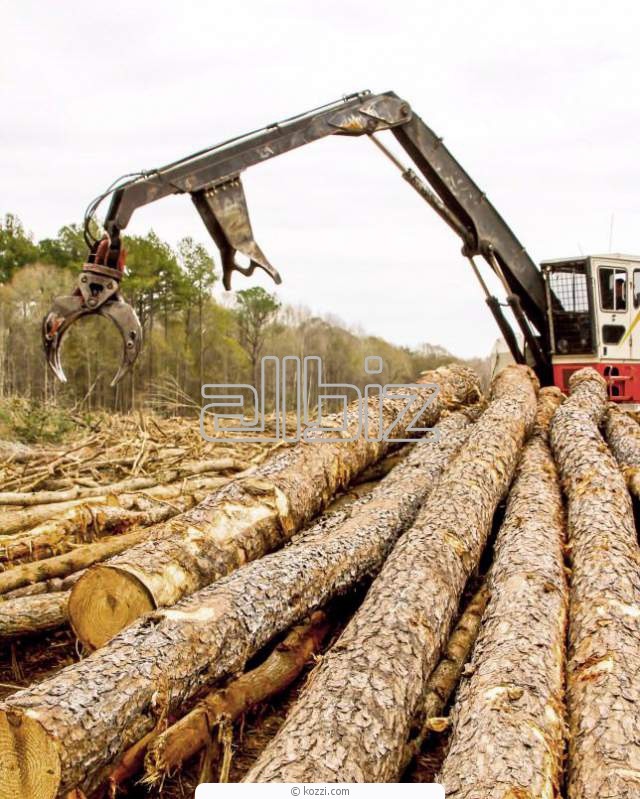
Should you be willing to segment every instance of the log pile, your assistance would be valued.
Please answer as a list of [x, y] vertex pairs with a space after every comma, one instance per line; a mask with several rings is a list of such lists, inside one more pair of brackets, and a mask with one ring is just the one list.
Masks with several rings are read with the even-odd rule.
[[[440, 443], [420, 442], [398, 475], [395, 469], [369, 497], [354, 505], [350, 512], [337, 512], [299, 539], [297, 543], [245, 566], [171, 608], [159, 610], [125, 629], [111, 643], [51, 679], [9, 698], [0, 719], [17, 752], [34, 743], [33, 759], [44, 774], [52, 773], [52, 789], [68, 790], [77, 785], [90, 786], [103, 768], [156, 726], [158, 714], [181, 706], [203, 686], [241, 670], [249, 658], [275, 636], [379, 567], [398, 534], [411, 522], [422, 500], [450, 458], [464, 440], [468, 420], [462, 412], [443, 421], [444, 434]], [[20, 774], [20, 782], [12, 788], [26, 792], [27, 784]], [[160, 685], [165, 701], [158, 699]]]
[[477, 566], [487, 539], [496, 506], [509, 487], [522, 446], [533, 424], [536, 406], [537, 380], [526, 367], [509, 367], [498, 377], [489, 407], [474, 426], [466, 442], [434, 488], [412, 526], [401, 537], [350, 624], [315, 672], [304, 694], [279, 733], [247, 776], [246, 782], [370, 782], [397, 781], [404, 761], [404, 751], [430, 674], [435, 667], [454, 621], [466, 582]]
[[[542, 389], [527, 366], [505, 368], [481, 402], [475, 377], [463, 367], [446, 367], [428, 376], [442, 391], [421, 422], [440, 431], [397, 449], [387, 442], [316, 432], [317, 439], [280, 447], [207, 443], [167, 420], [116, 420], [114, 428], [135, 433], [129, 441], [96, 430], [59, 448], [8, 447], [0, 505], [0, 599], [0, 683], [7, 698], [0, 705], [0, 799], [102, 798], [122, 794], [167, 797], [191, 795], [198, 780], [254, 782], [383, 781], [439, 779], [457, 799], [636, 797], [640, 792], [640, 694], [640, 556], [630, 495], [640, 489], [640, 426], [607, 399], [605, 383], [592, 369], [573, 374], [568, 400], [555, 389]], [[31, 671], [30, 653], [61, 646], [59, 664]], [[77, 659], [69, 622], [92, 654]], [[391, 397], [381, 422], [388, 424], [405, 400]], [[373, 424], [377, 407], [366, 409]]]
[[[88, 571], [73, 588], [69, 605], [70, 620], [76, 634], [89, 650], [101, 646], [120, 630], [139, 616], [155, 608], [169, 606], [251, 560], [255, 559], [280, 546], [324, 508], [337, 492], [345, 488], [357, 474], [389, 452], [390, 442], [376, 439], [375, 433], [395, 422], [394, 437], [403, 438], [413, 417], [402, 412], [406, 405], [401, 389], [385, 400], [380, 414], [377, 403], [348, 406], [345, 431], [335, 429], [315, 434], [310, 440], [302, 440], [245, 478], [237, 480], [209, 496], [195, 508], [153, 529], [147, 539], [101, 567]], [[432, 371], [430, 379], [440, 390], [421, 417], [421, 425], [428, 426], [436, 422], [442, 410], [477, 401], [479, 390], [476, 376], [465, 367], [451, 366]], [[362, 414], [366, 415], [371, 437], [355, 436], [363, 425]], [[434, 394], [428, 384], [420, 393], [424, 402]]]

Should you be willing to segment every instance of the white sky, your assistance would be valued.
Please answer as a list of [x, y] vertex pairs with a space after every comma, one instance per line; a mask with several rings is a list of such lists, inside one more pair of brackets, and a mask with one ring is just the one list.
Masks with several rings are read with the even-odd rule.
[[[535, 260], [608, 250], [612, 213], [614, 251], [640, 252], [640, 3], [636, 2], [455, 2], [435, 1], [355, 2], [349, 0], [246, 2], [33, 2], [0, 0], [0, 213], [15, 211], [37, 238], [54, 235], [61, 225], [81, 219], [86, 203], [121, 173], [159, 166], [209, 144], [362, 89], [397, 91], [437, 132], [505, 218]], [[438, 343], [463, 356], [486, 355], [498, 333], [456, 237], [411, 190], [368, 140], [335, 138], [316, 143], [251, 169], [244, 178], [256, 239], [285, 279], [278, 292], [285, 301], [336, 315], [349, 324], [401, 344]], [[136, 212], [127, 231], [144, 233], [151, 227], [172, 244], [186, 234], [207, 242], [207, 234], [188, 197], [171, 197]], [[235, 274], [236, 289], [257, 282]]]

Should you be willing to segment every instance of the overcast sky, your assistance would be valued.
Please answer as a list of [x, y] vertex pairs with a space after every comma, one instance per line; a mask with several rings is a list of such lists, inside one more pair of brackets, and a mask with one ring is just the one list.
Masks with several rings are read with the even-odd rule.
[[[202, 147], [358, 90], [395, 91], [437, 132], [505, 218], [535, 260], [608, 251], [612, 231], [613, 251], [640, 252], [640, 4], [636, 2], [432, 2], [353, 2], [349, 0], [246, 2], [17, 2], [0, 1], [0, 213], [15, 211], [37, 238], [55, 235], [61, 225], [80, 220], [86, 203], [122, 173], [159, 166]], [[333, 137], [253, 168], [243, 177], [257, 241], [285, 279], [278, 292], [285, 301], [339, 317], [349, 325], [404, 345], [435, 342], [462, 356], [487, 355], [498, 332], [456, 238], [367, 140]], [[205, 242], [218, 257], [188, 197], [168, 198], [136, 212], [127, 231], [141, 234], [151, 228], [172, 244], [187, 234]], [[269, 281], [234, 275], [236, 289]]]

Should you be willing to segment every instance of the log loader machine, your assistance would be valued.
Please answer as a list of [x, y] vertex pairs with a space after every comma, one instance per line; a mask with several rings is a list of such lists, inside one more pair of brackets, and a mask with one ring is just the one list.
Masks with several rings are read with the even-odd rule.
[[[436, 134], [413, 111], [408, 103], [392, 92], [375, 95], [364, 91], [216, 145], [154, 170], [122, 177], [94, 200], [85, 213], [85, 238], [90, 251], [72, 295], [57, 298], [43, 322], [43, 342], [48, 363], [60, 381], [66, 380], [59, 357], [63, 335], [79, 317], [98, 313], [114, 321], [124, 340], [124, 359], [111, 385], [115, 385], [133, 365], [142, 347], [142, 330], [134, 309], [121, 297], [120, 286], [124, 276], [125, 251], [121, 235], [136, 209], [171, 194], [188, 194], [220, 252], [224, 287], [229, 291], [234, 270], [249, 277], [259, 267], [280, 284], [280, 276], [254, 239], [241, 177], [247, 168], [330, 135], [369, 138], [393, 162], [405, 180], [462, 239], [462, 255], [469, 260], [513, 361], [532, 365], [544, 385], [555, 384], [565, 392], [572, 372], [589, 364], [606, 377], [612, 402], [640, 403], [640, 330], [633, 336], [640, 314], [640, 257], [609, 255], [550, 260], [537, 267], [506, 223]], [[418, 170], [405, 165], [375, 136], [378, 132], [389, 129]], [[490, 292], [475, 259], [480, 257], [498, 277], [505, 294], [504, 304]], [[100, 239], [92, 234], [91, 224], [100, 203], [110, 195], [111, 201], [103, 224], [104, 234]], [[510, 308], [516, 329], [503, 309]], [[238, 262], [238, 254], [248, 260], [247, 267]]]

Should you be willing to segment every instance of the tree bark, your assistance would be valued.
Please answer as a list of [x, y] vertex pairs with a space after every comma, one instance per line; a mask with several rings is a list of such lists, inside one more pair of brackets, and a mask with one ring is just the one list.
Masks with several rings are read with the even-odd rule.
[[489, 586], [486, 581], [481, 588], [476, 592], [466, 606], [450, 636], [441, 659], [429, 678], [424, 694], [420, 701], [419, 714], [415, 725], [416, 733], [411, 735], [410, 740], [406, 746], [400, 771], [404, 771], [414, 757], [418, 755], [428, 736], [432, 731], [441, 732], [449, 727], [448, 720], [441, 715], [458, 683], [464, 667], [471, 653], [479, 631], [483, 615], [490, 596]]
[[242, 675], [224, 688], [210, 693], [197, 703], [196, 707], [157, 737], [148, 747], [145, 759], [145, 783], [156, 784], [168, 773], [180, 766], [209, 742], [214, 728], [222, 723], [232, 723], [252, 707], [265, 701], [286, 689], [299, 675], [314, 652], [318, 651], [329, 630], [329, 621], [322, 611], [317, 611], [308, 622], [295, 627], [262, 664]]
[[[174, 713], [203, 687], [242, 670], [249, 658], [273, 638], [380, 567], [398, 535], [411, 524], [425, 496], [468, 433], [468, 419], [459, 411], [440, 421], [441, 442], [419, 441], [404, 463], [397, 466], [366, 499], [358, 501], [346, 512], [336, 512], [321, 520], [294, 544], [250, 563], [171, 608], [159, 610], [134, 623], [103, 648], [51, 678], [9, 698], [0, 711], [0, 737], [7, 752], [20, 752], [28, 768], [11, 771], [11, 753], [0, 764], [0, 798], [20, 797], [45, 799], [81, 783], [89, 789], [103, 768], [155, 727], [159, 715]], [[35, 794], [30, 786], [46, 782], [50, 787]]]
[[460, 683], [453, 711], [450, 747], [438, 779], [445, 787], [446, 794], [461, 799], [503, 799], [507, 797], [560, 797], [564, 749], [564, 674], [568, 590], [564, 567], [564, 513], [558, 476], [548, 444], [548, 430], [552, 415], [563, 399], [557, 388], [543, 390], [539, 397], [536, 432], [525, 448], [509, 496], [505, 518], [496, 538], [489, 588], [491, 596], [469, 669], [471, 676]]
[[625, 477], [628, 488], [636, 497], [640, 498], [640, 425], [628, 414], [623, 411], [612, 402], [608, 407], [605, 417], [605, 431], [607, 441]]
[[471, 432], [467, 442], [440, 479], [411, 528], [401, 537], [351, 622], [312, 675], [300, 699], [277, 734], [244, 779], [248, 782], [396, 782], [404, 762], [405, 749], [430, 674], [436, 665], [458, 611], [459, 602], [466, 583], [478, 563], [489, 534], [495, 508], [508, 489], [523, 444], [532, 427], [536, 409], [537, 380], [528, 368], [510, 366], [497, 377], [491, 404]]
[[569, 746], [568, 799], [594, 799], [604, 797], [631, 799], [640, 793], [640, 579], [640, 557], [630, 498], [622, 474], [597, 429], [606, 412], [607, 392], [605, 381], [593, 369], [582, 369], [570, 377], [571, 397], [557, 410], [552, 424], [551, 442], [568, 502], [568, 536], [572, 572], [570, 594], [568, 686]]
[[54, 629], [63, 625], [67, 622], [67, 609], [69, 592], [62, 591], [18, 598], [0, 602], [0, 640], [22, 636]]
[[[255, 471], [249, 478], [241, 479], [213, 494], [194, 509], [154, 529], [148, 540], [102, 566], [91, 570], [75, 585], [70, 598], [69, 615], [74, 632], [87, 648], [97, 648], [139, 616], [157, 607], [168, 606], [246, 563], [280, 546], [327, 505], [331, 498], [358, 474], [388, 451], [389, 441], [370, 441], [360, 434], [361, 407], [350, 406], [345, 434], [335, 430], [301, 441]], [[421, 418], [424, 425], [434, 425], [442, 410], [475, 401], [480, 397], [476, 376], [468, 369], [453, 365], [432, 372], [432, 382], [440, 387], [440, 392]], [[384, 401], [382, 409], [385, 427], [397, 420], [405, 400], [392, 398]], [[378, 406], [373, 402], [364, 406], [372, 432], [377, 431], [380, 421]], [[412, 419], [407, 415], [400, 418], [393, 437], [403, 438]], [[433, 392], [426, 386], [421, 396], [425, 399]]]

